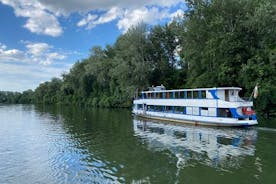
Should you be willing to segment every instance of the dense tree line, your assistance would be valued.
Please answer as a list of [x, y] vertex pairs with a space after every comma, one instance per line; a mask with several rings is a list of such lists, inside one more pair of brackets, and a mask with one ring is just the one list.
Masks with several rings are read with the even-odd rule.
[[261, 112], [269, 113], [275, 111], [276, 107], [276, 25], [276, 4], [271, 0], [187, 0], [188, 9], [183, 17], [179, 17], [167, 24], [150, 27], [142, 23], [128, 30], [125, 34], [121, 35], [113, 45], [108, 45], [104, 48], [98, 47], [93, 47], [88, 58], [75, 63], [68, 74], [62, 74], [62, 79], [55, 78], [48, 82], [40, 84], [34, 91], [23, 92], [19, 101], [14, 93], [15, 102], [20, 102], [21, 98], [23, 102], [46, 103], [80, 104], [89, 106], [112, 107], [131, 107], [133, 97], [137, 90], [145, 89], [149, 86], [164, 84], [168, 89], [177, 88], [212, 87], [217, 86], [239, 86], [244, 88], [243, 95], [249, 96], [257, 82], [260, 86], [259, 90], [260, 94], [255, 103], [257, 109]]
[[0, 92], [0, 103], [13, 104], [28, 104], [33, 102], [33, 97], [34, 91], [30, 90], [28, 90], [21, 93], [17, 92], [1, 91]]

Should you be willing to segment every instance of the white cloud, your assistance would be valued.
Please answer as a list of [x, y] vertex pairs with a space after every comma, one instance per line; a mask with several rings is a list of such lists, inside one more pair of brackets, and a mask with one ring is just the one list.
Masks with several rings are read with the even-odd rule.
[[156, 24], [160, 21], [166, 19], [172, 19], [178, 16], [184, 15], [184, 11], [180, 9], [176, 11], [171, 13], [169, 8], [159, 8], [155, 7], [149, 8], [145, 7], [134, 9], [121, 9], [117, 7], [112, 7], [111, 9], [104, 14], [100, 16], [88, 14], [87, 16], [80, 21], [76, 24], [80, 27], [85, 26], [87, 30], [88, 29], [91, 29], [97, 26], [97, 25], [107, 23], [112, 21], [118, 19], [117, 25], [119, 29], [123, 31], [125, 33], [127, 29], [136, 24], [143, 21], [145, 23], [152, 25]]
[[63, 30], [58, 20], [59, 16], [68, 16], [76, 12], [85, 16], [80, 21], [75, 24], [79, 27], [84, 27], [87, 29], [91, 29], [98, 25], [108, 23], [117, 19], [117, 25], [120, 30], [126, 31], [131, 26], [140, 21], [150, 24], [155, 24], [164, 19], [171, 19], [176, 15], [182, 14], [181, 9], [174, 13], [176, 14], [170, 16], [170, 8], [174, 7], [177, 5], [182, 5], [186, 2], [183, 0], [140, 0], [136, 1], [122, 0], [106, 0], [102, 1], [96, 0], [68, 0], [64, 1], [56, 0], [57, 1], [49, 0], [0, 0], [2, 3], [13, 7], [16, 16], [28, 18], [24, 26], [24, 27], [33, 33], [47, 35], [56, 37], [62, 35]]
[[111, 9], [102, 15], [98, 17], [97, 15], [91, 15], [90, 13], [76, 24], [80, 27], [85, 26], [87, 30], [88, 29], [91, 29], [95, 27], [100, 24], [104, 24], [112, 21], [118, 18], [123, 13], [122, 10], [117, 7], [112, 7]]
[[25, 54], [29, 56], [29, 60], [35, 62], [37, 62], [44, 65], [49, 65], [53, 63], [54, 61], [58, 60], [62, 60], [66, 58], [66, 56], [62, 54], [60, 54], [51, 50], [52, 46], [51, 46], [46, 43], [27, 43], [26, 46], [27, 50], [28, 49]]
[[108, 11], [107, 12], [107, 13], [102, 16], [97, 20], [96, 24], [102, 24], [107, 23], [116, 19], [122, 12], [118, 7], [113, 7]]
[[87, 16], [87, 17], [84, 18], [77, 23], [77, 26], [81, 27], [83, 26], [87, 26], [88, 29], [90, 29], [94, 27], [93, 21], [94, 22], [98, 16], [96, 15], [91, 15], [90, 12]]
[[178, 10], [170, 14], [170, 16], [173, 20], [173, 18], [182, 17], [184, 15], [184, 11], [182, 9], [178, 9]]
[[53, 53], [47, 53], [45, 56], [45, 60], [41, 62], [43, 65], [48, 65], [52, 64], [53, 61], [58, 60], [62, 60], [66, 58], [66, 56], [64, 55], [62, 55], [56, 52], [51, 52]]
[[117, 1], [111, 0], [80, 0], [82, 1], [76, 0], [68, 0], [64, 1], [58, 0], [55, 1], [51, 0], [39, 0], [40, 3], [47, 7], [50, 11], [55, 12], [58, 14], [65, 14], [63, 15], [69, 14], [73, 12], [88, 12], [92, 10], [102, 10], [107, 11], [111, 9], [113, 8], [111, 7], [117, 7], [120, 9], [135, 9], [148, 6], [153, 6], [157, 5], [161, 7], [169, 7], [174, 6], [180, 3], [184, 3], [186, 1], [184, 0], [138, 0], [134, 1], [126, 0], [115, 0]]
[[7, 46], [3, 44], [0, 43], [0, 61], [3, 60], [7, 60], [16, 61], [22, 59], [24, 56], [24, 52], [21, 51], [16, 49], [7, 49]]
[[158, 8], [154, 7], [149, 9], [144, 7], [143, 8], [132, 10], [133, 11], [126, 10], [123, 17], [118, 21], [117, 25], [119, 29], [125, 31], [132, 26], [142, 21], [145, 23], [151, 24], [151, 25], [155, 24], [160, 20], [167, 18], [169, 18], [170, 14], [169, 15], [168, 9], [159, 10]]
[[11, 6], [14, 9], [15, 15], [19, 17], [23, 17], [27, 18], [27, 21], [24, 27], [33, 33], [47, 35], [56, 37], [57, 36], [61, 35], [63, 31], [58, 21], [57, 17], [52, 14], [45, 6], [38, 1], [34, 0], [0, 0], [3, 4]]
[[27, 45], [26, 43], [26, 48], [28, 48], [28, 52], [33, 55], [36, 56], [40, 56], [45, 52], [47, 51], [52, 47], [50, 46], [46, 43], [28, 43]]
[[25, 51], [20, 50], [16, 49], [7, 49], [7, 46], [3, 44], [0, 44], [0, 62], [6, 62], [13, 61], [27, 63], [33, 63], [45, 65], [49, 65], [58, 60], [64, 60], [66, 57], [66, 55], [54, 51], [52, 46], [47, 44], [48, 43], [42, 43], [22, 42], [24, 43], [26, 48]]
[[48, 13], [44, 12], [46, 11], [36, 10], [32, 12], [34, 13], [34, 15], [28, 19], [26, 24], [23, 26], [32, 32], [34, 33], [48, 35], [55, 37], [61, 35], [63, 31], [62, 30], [56, 17]]

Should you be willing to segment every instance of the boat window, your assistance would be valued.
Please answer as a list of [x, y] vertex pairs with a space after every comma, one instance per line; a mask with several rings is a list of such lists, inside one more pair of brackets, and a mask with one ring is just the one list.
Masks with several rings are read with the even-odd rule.
[[229, 109], [230, 108], [218, 108], [218, 116], [221, 117], [232, 117], [231, 112]]
[[161, 99], [164, 98], [164, 93], [162, 92], [161, 91], [160, 96]]
[[173, 111], [173, 107], [171, 106], [165, 106], [165, 110], [166, 112], [170, 112]]
[[156, 93], [156, 98], [161, 99], [162, 97], [162, 93]]
[[206, 97], [206, 91], [201, 91], [201, 95], [202, 99], [205, 99]]
[[143, 109], [143, 105], [142, 104], [138, 104], [138, 109]]
[[229, 101], [229, 90], [225, 90], [225, 101]]
[[152, 105], [148, 105], [147, 108], [148, 111], [154, 111], [154, 106]]
[[183, 99], [184, 97], [184, 91], [181, 91], [180, 94], [179, 98]]
[[180, 106], [176, 106], [175, 109], [175, 113], [182, 113], [183, 115], [184, 111], [184, 108], [186, 107]]
[[187, 91], [187, 97], [188, 99], [192, 99], [192, 92], [191, 91]]
[[198, 98], [198, 91], [193, 91], [193, 98], [196, 99]]
[[208, 110], [208, 108], [207, 107], [203, 107], [200, 109], [204, 110]]
[[175, 92], [175, 98], [177, 98], [178, 99], [180, 95], [179, 93], [181, 92]]
[[156, 111], [161, 112], [163, 111], [163, 106], [156, 106], [155, 109]]
[[145, 93], [145, 98], [148, 99], [149, 98], [149, 94], [147, 93]]

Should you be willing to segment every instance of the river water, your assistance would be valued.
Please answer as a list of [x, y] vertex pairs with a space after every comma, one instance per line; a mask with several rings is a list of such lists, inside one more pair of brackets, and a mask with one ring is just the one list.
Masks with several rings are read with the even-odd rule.
[[134, 118], [129, 110], [88, 109], [72, 107], [52, 106], [43, 107], [31, 105], [0, 105], [0, 184], [45, 184], [68, 183], [72, 184], [93, 183], [156, 183], [167, 184], [172, 183], [189, 184], [204, 183], [243, 184], [251, 183], [274, 184], [276, 180], [276, 137], [275, 120], [270, 127], [236, 128], [221, 128], [199, 127], [150, 121]]

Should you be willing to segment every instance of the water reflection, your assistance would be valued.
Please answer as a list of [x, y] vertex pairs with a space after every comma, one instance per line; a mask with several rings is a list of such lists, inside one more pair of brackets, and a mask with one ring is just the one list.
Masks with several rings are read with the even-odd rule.
[[239, 168], [243, 159], [248, 156], [254, 156], [255, 152], [255, 145], [257, 138], [257, 131], [254, 129], [221, 128], [203, 127], [188, 126], [180, 125], [168, 124], [160, 122], [155, 122], [138, 119], [133, 119], [133, 125], [135, 136], [140, 137], [142, 141], [148, 145], [148, 149], [156, 151], [160, 151], [169, 150], [170, 153], [177, 158], [176, 166], [178, 169], [192, 166], [192, 167], [199, 163], [205, 165], [216, 168], [220, 170], [230, 170], [233, 168]]

